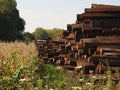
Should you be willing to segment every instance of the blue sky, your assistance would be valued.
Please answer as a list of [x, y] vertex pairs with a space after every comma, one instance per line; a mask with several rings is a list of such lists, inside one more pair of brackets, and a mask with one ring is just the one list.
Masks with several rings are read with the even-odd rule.
[[50, 28], [48, 29], [57, 28], [66, 29], [67, 24], [75, 23], [76, 19], [76, 14], [79, 14], [84, 12], [84, 8], [90, 8], [92, 3], [101, 4], [119, 5], [120, 5], [120, 0], [16, 0], [17, 2], [17, 8], [20, 12], [20, 16], [26, 21], [25, 32], [34, 32], [37, 27]]

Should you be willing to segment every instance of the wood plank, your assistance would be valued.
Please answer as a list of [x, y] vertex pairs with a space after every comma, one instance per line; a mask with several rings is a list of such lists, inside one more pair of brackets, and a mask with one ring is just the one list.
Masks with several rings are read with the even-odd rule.
[[101, 62], [107, 65], [108, 64], [110, 66], [120, 66], [120, 57], [115, 56], [111, 56], [99, 55], [92, 55], [91, 57], [91, 61], [92, 60], [94, 64], [99, 64], [99, 62]]
[[110, 9], [114, 8], [112, 9], [117, 8], [119, 8], [120, 10], [120, 6], [111, 5], [99, 4], [93, 4], [92, 3], [91, 8], [98, 8], [96, 9], [100, 8], [104, 8], [102, 9], [107, 8], [112, 8]]
[[120, 30], [102, 30], [103, 35], [120, 35]]
[[118, 18], [119, 20], [120, 16], [120, 13], [115, 14], [117, 13], [83, 13], [82, 16], [84, 18]]
[[103, 8], [105, 9], [101, 8], [86, 8], [85, 11], [85, 13], [120, 13], [120, 8]]
[[83, 22], [81, 21], [83, 21], [82, 14], [77, 14], [77, 21]]

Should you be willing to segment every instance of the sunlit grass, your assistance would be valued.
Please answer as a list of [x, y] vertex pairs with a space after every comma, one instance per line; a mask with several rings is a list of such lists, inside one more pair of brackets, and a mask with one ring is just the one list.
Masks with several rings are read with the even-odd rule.
[[37, 59], [37, 54], [38, 56], [34, 43], [31, 43], [27, 45], [25, 43], [19, 42], [15, 41], [17, 42], [12, 43], [14, 42], [9, 43], [5, 42], [0, 42], [0, 89], [2, 88], [4, 90], [9, 89], [7, 90], [11, 89], [10, 90], [17, 88], [19, 86], [16, 84], [19, 84], [25, 80], [30, 80], [32, 76], [32, 73], [34, 69], [34, 61], [35, 63], [38, 58]]
[[[62, 77], [62, 71], [56, 71], [55, 67], [51, 65], [46, 65], [42, 64], [39, 58], [38, 57], [38, 53], [34, 44], [35, 43], [30, 43], [26, 45], [26, 44], [22, 42], [17, 42], [17, 41], [15, 42], [8, 43], [4, 42], [0, 42], [0, 90], [42, 90], [48, 88], [60, 88], [64, 86], [64, 79]], [[44, 78], [48, 76], [50, 77], [46, 79]], [[48, 81], [50, 82], [45, 82]]]
[[32, 59], [33, 61], [36, 56], [37, 58], [37, 52], [35, 48], [35, 45], [32, 43], [31, 43], [28, 45], [25, 44], [20, 42], [8, 43], [3, 43], [5, 42], [1, 43], [0, 44], [0, 68], [5, 69], [5, 67], [7, 71], [10, 70], [10, 72], [13, 72], [17, 69], [22, 66], [27, 66], [31, 61], [32, 63]]

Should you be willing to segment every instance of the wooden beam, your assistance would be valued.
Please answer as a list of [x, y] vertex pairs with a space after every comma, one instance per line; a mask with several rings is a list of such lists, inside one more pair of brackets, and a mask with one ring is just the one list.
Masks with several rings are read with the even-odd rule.
[[100, 8], [104, 8], [102, 9], [107, 8], [112, 8], [110, 9], [114, 8], [112, 9], [117, 8], [119, 8], [120, 10], [120, 6], [110, 5], [98, 4], [93, 4], [92, 3], [91, 8], [98, 8], [96, 9]]
[[101, 8], [86, 8], [85, 11], [85, 13], [120, 13], [120, 8], [111, 8], [113, 9], [109, 8], [103, 8], [105, 9]]
[[83, 13], [82, 15], [83, 19], [86, 18], [90, 18], [88, 19], [93, 18], [120, 18], [120, 13]]

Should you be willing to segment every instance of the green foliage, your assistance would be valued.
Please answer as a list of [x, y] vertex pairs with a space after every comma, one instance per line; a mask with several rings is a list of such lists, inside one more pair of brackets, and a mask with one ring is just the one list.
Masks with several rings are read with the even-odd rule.
[[33, 34], [36, 40], [39, 39], [48, 39], [49, 38], [49, 34], [47, 33], [45, 29], [41, 28], [37, 28], [35, 31], [34, 33], [33, 31]]
[[27, 43], [32, 42], [30, 41], [34, 40], [34, 36], [30, 33], [28, 32], [26, 32], [22, 35], [24, 35], [24, 41]]
[[54, 37], [58, 38], [62, 37], [62, 30], [58, 28], [54, 28], [50, 30], [46, 30], [48, 34], [52, 37]]
[[16, 7], [16, 1], [14, 0], [0, 0], [0, 13], [10, 12], [14, 10]]
[[17, 27], [16, 25], [18, 31], [24, 32], [22, 31], [25, 29], [24, 24], [25, 26], [25, 22], [23, 18], [19, 18], [17, 23]]
[[48, 29], [38, 28], [34, 31], [36, 32], [33, 32], [33, 34], [36, 40], [39, 39], [47, 39], [51, 37], [60, 38], [62, 35], [62, 30], [57, 28], [52, 29]]
[[21, 17], [20, 19], [19, 12], [16, 8], [16, 1], [14, 0], [0, 0], [0, 40], [13, 41], [17, 39], [23, 39], [23, 37], [22, 33], [24, 29], [25, 22]]
[[51, 88], [56, 89], [57, 88], [58, 89], [66, 87], [65, 86], [65, 82], [64, 75], [65, 77], [64, 71], [60, 70], [56, 70], [56, 67], [49, 64], [43, 65], [45, 64], [39, 64], [37, 68], [38, 68], [37, 71], [37, 72], [41, 72], [39, 74], [41, 79], [43, 80], [43, 88], [46, 88], [48, 90]]

